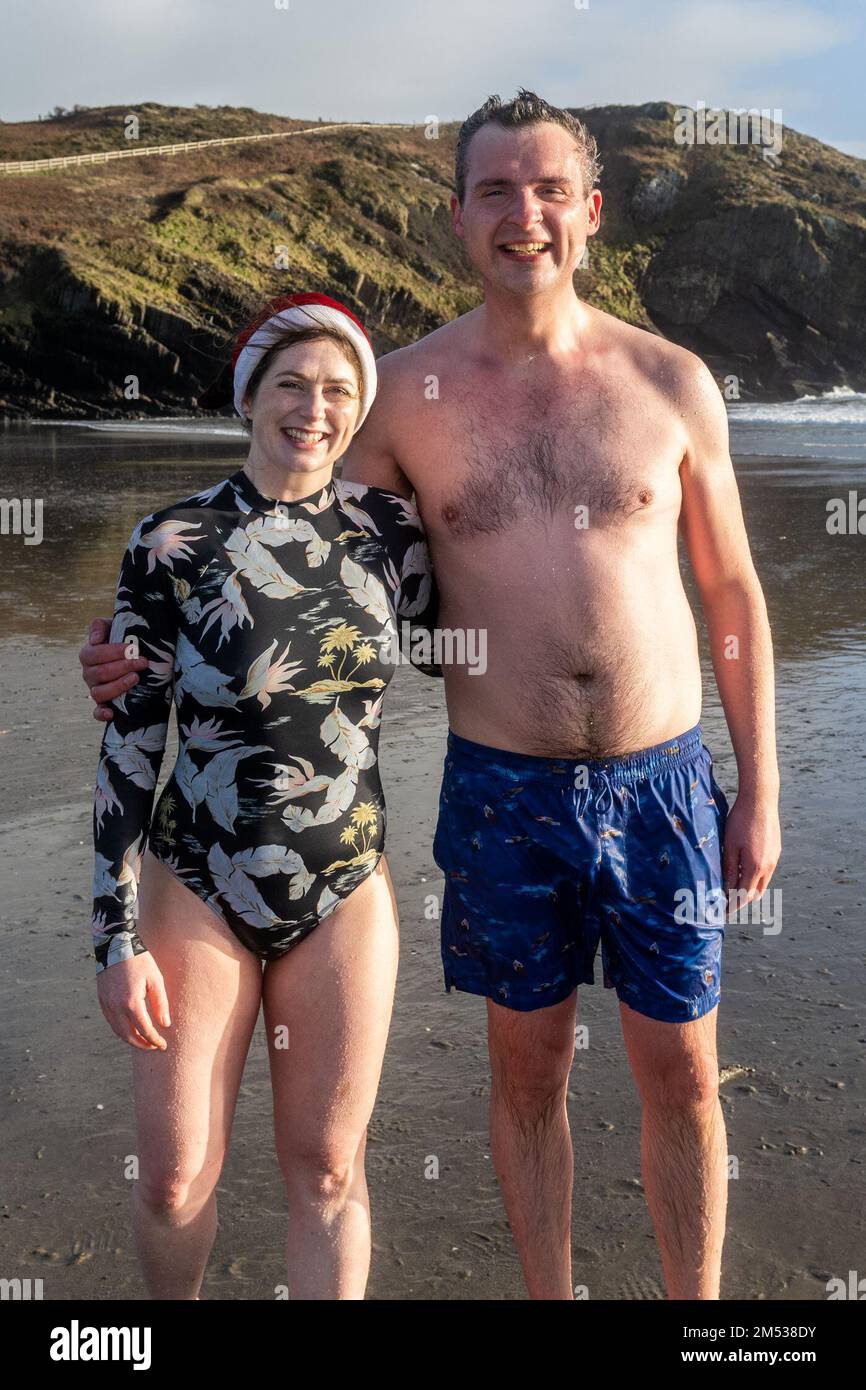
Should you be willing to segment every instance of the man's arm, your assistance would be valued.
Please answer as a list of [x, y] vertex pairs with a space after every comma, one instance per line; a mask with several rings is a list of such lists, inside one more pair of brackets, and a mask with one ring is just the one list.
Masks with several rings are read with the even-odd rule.
[[397, 445], [400, 416], [399, 360], [405, 349], [388, 354], [377, 362], [378, 387], [376, 397], [365, 422], [353, 439], [347, 453], [343, 455], [341, 476], [344, 480], [387, 489], [407, 498], [412, 497], [413, 487], [397, 460]]
[[683, 496], [681, 522], [684, 538], [703, 604], [714, 670], [738, 765], [738, 796], [727, 822], [725, 838], [725, 885], [747, 891], [749, 901], [761, 895], [769, 883], [781, 851], [778, 815], [779, 775], [776, 750], [773, 651], [765, 600], [751, 557], [729, 446], [726, 406], [708, 369], [690, 354], [682, 373], [679, 401], [689, 441], [680, 469]]
[[[401, 367], [410, 349], [401, 349], [387, 355], [377, 363], [378, 387], [376, 398], [365, 423], [353, 440], [343, 462], [341, 477], [346, 481], [391, 491], [407, 499], [412, 499], [414, 494], [413, 484], [398, 462], [400, 427], [406, 428], [405, 384], [401, 384]], [[443, 677], [442, 667], [434, 661], [426, 663], [418, 653], [414, 639], [424, 631], [432, 639], [438, 612], [439, 595], [435, 577], [431, 572], [429, 601], [423, 613], [401, 613], [401, 618], [409, 619], [412, 633], [408, 654], [412, 665], [423, 674], [432, 677]], [[429, 563], [426, 543], [423, 547], [425, 565]]]

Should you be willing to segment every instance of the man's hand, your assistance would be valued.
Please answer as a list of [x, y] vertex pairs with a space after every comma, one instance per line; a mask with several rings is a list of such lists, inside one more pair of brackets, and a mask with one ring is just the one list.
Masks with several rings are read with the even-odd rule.
[[108, 702], [121, 696], [139, 680], [138, 672], [147, 669], [149, 662], [143, 657], [132, 660], [124, 657], [125, 647], [123, 643], [106, 643], [112, 625], [110, 619], [95, 618], [91, 620], [88, 641], [79, 652], [83, 678], [90, 689], [91, 698], [97, 703], [92, 717], [103, 722], [109, 722], [113, 717], [113, 710]]
[[741, 792], [736, 798], [727, 818], [724, 833], [724, 887], [726, 891], [737, 890], [736, 905], [741, 906], [761, 897], [769, 884], [781, 853], [781, 836], [777, 801], [775, 797], [762, 798]]
[[97, 976], [97, 989], [100, 1007], [104, 1016], [116, 1034], [125, 1042], [142, 1050], [167, 1050], [167, 1042], [157, 1030], [154, 1021], [165, 1027], [171, 1027], [169, 1008], [162, 975], [151, 953], [146, 951], [101, 970]]

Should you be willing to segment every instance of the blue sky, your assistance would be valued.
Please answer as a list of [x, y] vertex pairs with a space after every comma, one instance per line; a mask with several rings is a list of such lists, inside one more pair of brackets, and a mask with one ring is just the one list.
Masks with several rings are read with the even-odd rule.
[[664, 99], [680, 104], [781, 109], [783, 123], [866, 159], [866, 109], [862, 76], [866, 62], [866, 5], [863, 0], [587, 0], [501, 0], [0, 0], [0, 120], [30, 120], [56, 106], [133, 104], [148, 100], [172, 104], [244, 105], [293, 117], [422, 122], [431, 114], [447, 121], [464, 117], [494, 91], [506, 98], [523, 85], [559, 105], [627, 104]]

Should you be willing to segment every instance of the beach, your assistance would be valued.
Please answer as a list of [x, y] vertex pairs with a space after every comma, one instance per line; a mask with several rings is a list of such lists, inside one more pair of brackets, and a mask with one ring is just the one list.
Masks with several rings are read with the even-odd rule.
[[[862, 1101], [864, 1018], [862, 811], [866, 786], [862, 731], [866, 694], [866, 613], [862, 537], [827, 533], [826, 500], [846, 495], [864, 475], [866, 427], [855, 418], [835, 434], [816, 407], [812, 421], [733, 415], [737, 469], [754, 558], [767, 600], [776, 650], [783, 854], [766, 903], [726, 929], [718, 1045], [731, 1172], [722, 1298], [824, 1300], [827, 1280], [863, 1266], [864, 1115]], [[129, 1050], [112, 1034], [98, 1007], [90, 942], [91, 804], [101, 725], [95, 723], [76, 659], [90, 615], [110, 613], [119, 558], [134, 522], [156, 505], [211, 484], [242, 464], [237, 432], [171, 434], [15, 425], [0, 432], [0, 494], [45, 498], [42, 544], [4, 535], [0, 648], [0, 913], [4, 1148], [1, 1238], [4, 1276], [43, 1279], [45, 1299], [145, 1298], [131, 1239], [126, 1159], [135, 1152]], [[403, 667], [386, 698], [380, 749], [389, 825], [387, 851], [401, 914], [401, 959], [393, 1024], [367, 1150], [374, 1247], [369, 1299], [506, 1300], [526, 1298], [492, 1163], [487, 1135], [488, 1075], [483, 1000], [443, 989], [436, 914], [442, 883], [431, 852], [447, 723], [442, 683]], [[640, 1179], [640, 1109], [622, 1045], [615, 993], [602, 987], [599, 958], [595, 986], [578, 991], [578, 1023], [588, 1030], [572, 1071], [568, 1104], [575, 1149], [574, 1284], [590, 1300], [664, 1298], [659, 1257]], [[220, 1228], [202, 1292], [206, 1299], [271, 1299], [284, 1279], [285, 1202], [274, 1150], [267, 1058], [260, 1024], [247, 1064], [229, 1155], [218, 1189]], [[737, 771], [715, 684], [705, 658], [703, 729], [719, 783], [733, 802]], [[173, 765], [171, 741], [161, 775]]]

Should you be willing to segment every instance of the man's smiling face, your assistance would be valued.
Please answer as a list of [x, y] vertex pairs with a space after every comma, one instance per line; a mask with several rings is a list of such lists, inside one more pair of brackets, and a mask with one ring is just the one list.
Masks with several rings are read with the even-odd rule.
[[547, 122], [508, 129], [491, 122], [477, 131], [469, 144], [465, 195], [462, 209], [455, 196], [450, 200], [455, 230], [464, 240], [469, 258], [486, 283], [516, 294], [536, 294], [571, 279], [589, 237], [598, 229], [601, 195], [596, 189], [587, 197], [583, 190], [580, 153], [570, 133], [556, 123]]

